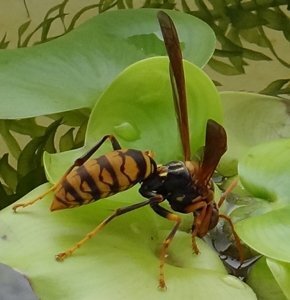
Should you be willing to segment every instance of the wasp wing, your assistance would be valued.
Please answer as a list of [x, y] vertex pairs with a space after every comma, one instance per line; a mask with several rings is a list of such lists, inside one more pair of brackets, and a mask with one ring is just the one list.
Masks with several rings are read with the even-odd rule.
[[158, 19], [169, 59], [170, 63], [169, 67], [170, 69], [170, 76], [176, 115], [183, 151], [184, 160], [186, 161], [190, 160], [190, 156], [189, 129], [188, 122], [187, 101], [186, 96], [185, 81], [182, 58], [182, 52], [181, 52], [179, 40], [175, 26], [171, 18], [164, 12], [160, 11], [158, 14]]
[[202, 188], [206, 187], [214, 172], [222, 156], [227, 150], [227, 138], [225, 130], [220, 124], [213, 120], [209, 119], [207, 123], [206, 132], [206, 138], [203, 156], [200, 166], [199, 170], [196, 177], [197, 185]]

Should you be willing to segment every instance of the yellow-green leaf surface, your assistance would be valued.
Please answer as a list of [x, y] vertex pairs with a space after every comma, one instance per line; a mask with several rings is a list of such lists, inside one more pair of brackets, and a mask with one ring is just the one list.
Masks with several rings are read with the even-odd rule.
[[219, 171], [226, 176], [231, 176], [237, 174], [237, 168], [238, 162], [246, 153], [253, 146], [281, 138], [290, 138], [290, 120], [289, 113], [290, 101], [286, 99], [282, 100], [280, 98], [251, 93], [239, 92], [220, 92], [224, 113], [224, 125], [226, 129], [228, 137], [228, 150], [222, 159]]
[[[123, 147], [146, 150], [153, 150], [157, 163], [166, 163], [172, 160], [183, 159], [180, 140], [178, 133], [168, 69], [168, 59], [164, 57], [155, 57], [138, 62], [125, 69], [102, 95], [95, 106], [90, 116], [86, 134], [85, 148], [57, 154], [46, 154], [44, 158], [46, 170], [50, 181], [54, 181], [63, 174], [67, 167], [106, 134], [114, 134], [118, 139]], [[222, 122], [222, 111], [219, 96], [213, 83], [201, 69], [184, 60], [186, 80], [186, 86], [188, 98], [191, 149], [193, 153], [204, 144], [204, 137], [207, 120], [210, 118]], [[97, 156], [112, 149], [108, 142], [96, 154]]]
[[259, 216], [252, 217], [244, 220], [237, 223], [235, 228], [239, 236], [245, 243], [258, 252], [268, 257], [286, 262], [290, 262], [290, 217], [289, 219], [290, 211], [290, 205], [288, 205]]
[[281, 139], [261, 144], [251, 148], [241, 160], [240, 160], [238, 168], [241, 181], [248, 191], [250, 191], [255, 196], [269, 201], [276, 205], [290, 204], [290, 187], [289, 183], [290, 177], [290, 139]]
[[[246, 281], [253, 289], [257, 295], [257, 299], [270, 300], [285, 300], [290, 299], [288, 294], [287, 298], [287, 293], [283, 293], [281, 288], [277, 281], [277, 277], [273, 275], [275, 274], [271, 269], [271, 265], [276, 265], [276, 264], [280, 265], [280, 263], [271, 259], [267, 258], [262, 258], [251, 268]], [[289, 273], [285, 276], [284, 270], [283, 272], [278, 272], [279, 274], [278, 276], [283, 279], [287, 287], [285, 288], [289, 291]], [[285, 279], [288, 280], [287, 284], [285, 281]]]
[[267, 263], [273, 275], [280, 287], [287, 299], [290, 299], [290, 284], [289, 286], [290, 278], [290, 263], [281, 262], [276, 260], [271, 259], [267, 258]]
[[[156, 216], [150, 208], [144, 208], [120, 217], [107, 226], [100, 234], [88, 242], [71, 257], [61, 263], [54, 260], [54, 255], [70, 246], [81, 238], [87, 232], [91, 230], [116, 207], [141, 200], [135, 188], [116, 196], [80, 208], [50, 213], [48, 209], [52, 196], [46, 197], [43, 201], [14, 214], [9, 206], [0, 213], [0, 255], [1, 261], [23, 272], [29, 279], [38, 297], [44, 300], [57, 299], [117, 299], [186, 299], [234, 299], [239, 300], [256, 299], [255, 295], [247, 285], [238, 279], [226, 274], [224, 269], [217, 255], [202, 241], [198, 239], [198, 245], [202, 254], [196, 256], [191, 249], [191, 235], [184, 232], [179, 232], [170, 250], [165, 269], [166, 281], [168, 289], [162, 292], [157, 289], [158, 280], [159, 252], [161, 242], [172, 225], [169, 221]], [[30, 197], [46, 189], [48, 185], [43, 185], [31, 193]]]
[[[157, 19], [158, 10], [150, 9], [141, 9], [137, 10], [123, 10], [108, 12], [97, 16], [86, 22], [66, 35], [46, 43], [27, 48], [11, 50], [1, 50], [0, 55], [0, 119], [24, 118], [72, 110], [86, 107], [91, 109], [102, 92], [121, 71], [132, 63], [148, 57], [166, 54]], [[176, 25], [183, 49], [184, 57], [201, 67], [208, 61], [214, 50], [215, 44], [214, 33], [206, 23], [190, 15], [174, 11], [168, 11]]]

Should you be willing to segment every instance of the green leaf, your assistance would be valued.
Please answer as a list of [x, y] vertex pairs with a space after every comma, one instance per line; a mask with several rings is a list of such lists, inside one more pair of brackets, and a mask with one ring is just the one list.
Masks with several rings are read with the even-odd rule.
[[290, 205], [269, 212], [262, 215], [249, 218], [236, 223], [235, 228], [241, 240], [257, 252], [274, 259], [285, 262], [290, 262], [290, 220], [289, 216], [290, 212]]
[[25, 33], [29, 26], [31, 22], [31, 20], [29, 20], [27, 21], [20, 26], [18, 30], [18, 47], [21, 47], [22, 43], [21, 42], [23, 34]]
[[44, 134], [45, 128], [44, 126], [39, 126], [36, 122], [35, 118], [26, 118], [28, 119], [12, 120], [7, 120], [5, 121], [6, 125], [9, 129], [10, 130], [19, 133], [23, 135], [27, 135], [31, 137], [35, 137]]
[[224, 125], [226, 129], [228, 137], [228, 149], [222, 160], [219, 170], [224, 176], [231, 176], [237, 174], [237, 164], [241, 157], [253, 146], [280, 138], [290, 138], [289, 100], [282, 100], [278, 98], [251, 93], [235, 92], [222, 92], [221, 97], [224, 110], [225, 120]]
[[252, 288], [257, 295], [258, 299], [269, 300], [286, 300], [286, 298], [274, 277], [273, 274], [269, 268], [269, 261], [274, 261], [270, 259], [262, 258], [251, 268], [248, 277], [246, 281]]
[[260, 33], [258, 29], [259, 28], [248, 28], [250, 29], [240, 30], [240, 35], [247, 41], [251, 43], [253, 43], [261, 47], [267, 47], [268, 44], [267, 43], [264, 39], [262, 35]]
[[274, 276], [274, 277], [285, 295], [289, 300], [290, 298], [290, 288], [289, 284], [290, 280], [290, 264], [285, 263], [277, 261], [278, 260], [269, 259], [268, 257], [267, 262], [267, 263]]
[[76, 24], [77, 22], [84, 13], [92, 9], [100, 6], [100, 4], [91, 4], [93, 5], [89, 5], [84, 7], [75, 14], [71, 20], [71, 23], [67, 27], [67, 31], [70, 31], [76, 27]]
[[54, 114], [49, 115], [49, 118], [56, 120], [62, 119], [62, 123], [69, 126], [80, 126], [83, 122], [87, 122], [88, 119], [90, 114], [90, 110], [88, 109], [79, 109], [77, 110], [76, 110], [65, 112]]
[[21, 177], [25, 175], [33, 169], [41, 165], [42, 156], [45, 149], [47, 151], [55, 152], [54, 141], [55, 135], [58, 128], [60, 124], [60, 120], [57, 120], [48, 126], [43, 136], [37, 137], [31, 140], [24, 148], [19, 157], [17, 164], [17, 169], [18, 173]]
[[245, 73], [244, 68], [245, 64], [246, 66], [247, 64], [243, 59], [242, 57], [230, 57], [229, 59], [230, 61], [234, 66], [239, 73]]
[[290, 83], [290, 79], [278, 79], [280, 80], [276, 80], [270, 83], [266, 88], [259, 92], [263, 94], [273, 95], [275, 96], [280, 94], [282, 91], [283, 86]]
[[[158, 163], [166, 163], [172, 160], [182, 159], [181, 144], [177, 128], [168, 69], [168, 59], [164, 57], [157, 57], [138, 62], [128, 68], [111, 84], [98, 101], [90, 116], [86, 135], [85, 148], [52, 155], [45, 153], [44, 160], [45, 166], [49, 180], [55, 181], [72, 163], [76, 158], [80, 156], [106, 134], [114, 134], [119, 140], [122, 146], [126, 148], [145, 149], [151, 149], [155, 154], [155, 158]], [[196, 152], [204, 143], [204, 138], [206, 123], [209, 118], [221, 121], [222, 115], [219, 97], [215, 86], [203, 71], [185, 60], [184, 63], [187, 85], [192, 153]], [[95, 155], [111, 151], [110, 143], [106, 143]]]
[[264, 60], [268, 61], [273, 60], [270, 57], [260, 52], [245, 48], [243, 48], [243, 57], [246, 58], [253, 60], [260, 61], [260, 60]]
[[3, 179], [3, 180], [7, 185], [7, 186], [13, 190], [15, 190], [17, 182], [17, 173], [15, 169], [9, 164], [8, 159], [8, 153], [5, 153], [0, 160], [0, 174]]
[[[31, 165], [27, 172], [18, 179], [17, 187], [16, 188], [16, 193], [12, 196], [14, 196], [14, 201], [15, 201], [32, 190], [36, 187], [42, 184], [47, 181], [45, 175], [44, 169], [40, 163], [37, 163], [39, 164], [35, 166]], [[7, 203], [7, 205], [9, 204], [11, 203]]]
[[272, 29], [278, 30], [282, 30], [289, 25], [289, 17], [286, 16], [282, 11], [269, 8], [270, 9], [260, 10], [258, 12], [259, 16], [265, 20], [266, 22], [266, 26]]
[[0, 42], [0, 49], [6, 49], [8, 47], [9, 43], [9, 41], [6, 41], [7, 34], [5, 33], [3, 37]]
[[61, 152], [66, 151], [67, 151], [73, 148], [74, 144], [74, 135], [73, 137], [74, 128], [70, 128], [65, 134], [61, 136], [59, 143], [59, 147]]
[[[160, 41], [159, 47], [154, 49], [154, 55], [161, 55], [164, 51], [164, 46], [161, 40], [161, 35], [156, 16], [157, 11], [152, 9], [128, 10], [114, 11], [99, 15], [80, 26], [66, 35], [47, 43], [24, 49], [1, 51], [0, 56], [1, 73], [0, 78], [0, 119], [23, 118], [66, 111], [81, 108], [92, 108], [100, 95], [116, 76], [125, 68], [135, 62], [147, 57], [142, 49], [147, 47], [151, 40], [145, 39], [143, 46], [132, 42], [136, 38], [141, 35], [158, 37]], [[184, 57], [202, 67], [213, 53], [215, 42], [214, 34], [207, 24], [191, 16], [173, 11], [169, 11], [176, 25], [180, 39], [184, 46]]]
[[15, 137], [11, 134], [8, 120], [0, 120], [0, 133], [3, 139], [9, 150], [9, 151], [15, 159], [18, 159], [19, 156], [21, 151], [19, 144]]
[[[96, 295], [101, 299], [128, 299], [128, 295], [133, 295], [137, 299], [159, 299], [163, 296], [170, 300], [179, 298], [184, 299], [191, 299], [193, 295], [198, 299], [213, 299], [218, 295], [220, 299], [229, 300], [247, 300], [256, 299], [255, 295], [248, 286], [236, 278], [226, 274], [217, 254], [201, 240], [197, 240], [201, 253], [198, 257], [191, 252], [191, 235], [184, 232], [178, 232], [176, 237], [173, 241], [165, 268], [166, 281], [168, 289], [163, 293], [157, 289], [158, 279], [160, 243], [168, 232], [159, 229], [164, 223], [168, 227], [172, 226], [171, 222], [155, 215], [149, 207], [134, 211], [115, 220], [98, 235], [84, 245], [71, 257], [61, 264], [53, 259], [55, 254], [64, 250], [83, 237], [84, 234], [91, 230], [103, 219], [112, 213], [112, 209], [142, 200], [137, 194], [137, 189], [133, 188], [118, 195], [102, 201], [76, 209], [65, 210], [50, 214], [48, 210], [49, 203], [52, 199], [51, 195], [24, 211], [13, 214], [10, 207], [1, 211], [0, 224], [0, 236], [7, 236], [6, 240], [0, 238], [1, 260], [23, 272], [28, 276], [38, 297], [42, 299], [95, 299]], [[29, 195], [31, 197], [47, 189], [49, 185], [43, 185]], [[58, 280], [54, 280], [57, 273]]]
[[235, 67], [231, 65], [213, 58], [212, 57], [208, 64], [214, 70], [224, 75], [236, 75], [241, 73], [235, 68]]
[[229, 7], [228, 10], [228, 15], [230, 18], [233, 26], [239, 29], [246, 29], [256, 27], [261, 25], [265, 25], [267, 23], [264, 19], [259, 17], [260, 16], [256, 14], [245, 10], [242, 10], [241, 7]]
[[244, 187], [255, 196], [275, 203], [275, 205], [290, 204], [290, 187], [289, 183], [290, 175], [290, 158], [289, 154], [290, 144], [290, 139], [279, 139], [252, 147], [239, 162], [238, 171], [239, 169], [239, 176]]

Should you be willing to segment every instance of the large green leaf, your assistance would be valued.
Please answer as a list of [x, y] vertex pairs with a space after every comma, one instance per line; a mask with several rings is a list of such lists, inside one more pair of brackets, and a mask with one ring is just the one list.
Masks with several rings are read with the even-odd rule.
[[[181, 141], [178, 135], [168, 69], [168, 59], [164, 57], [158, 57], [140, 61], [129, 67], [115, 80], [100, 98], [92, 112], [89, 120], [84, 148], [57, 154], [46, 154], [44, 158], [46, 170], [50, 181], [54, 181], [59, 178], [73, 161], [93, 145], [106, 134], [114, 134], [119, 140], [122, 146], [146, 150], [150, 149], [154, 151], [157, 163], [166, 163], [172, 160], [182, 159]], [[185, 61], [185, 72], [186, 76], [191, 136], [191, 147], [194, 152], [204, 144], [204, 138], [206, 123], [209, 118], [214, 119], [221, 123], [222, 115], [220, 101], [216, 88], [204, 72], [189, 62]], [[96, 155], [112, 150], [111, 146], [107, 142]]]
[[290, 204], [280, 209], [274, 210], [261, 215], [249, 218], [236, 223], [235, 228], [240, 238], [249, 246], [258, 252], [268, 257], [290, 263], [290, 217], [289, 219], [290, 212]]
[[261, 144], [250, 149], [240, 161], [238, 166], [240, 179], [247, 190], [251, 192], [254, 196], [265, 199], [273, 203], [273, 205], [277, 205], [290, 204], [290, 187], [289, 183], [290, 177], [290, 157], [289, 153], [290, 147], [290, 139], [280, 139], [270, 142]]
[[[266, 213], [243, 220], [236, 224], [236, 230], [243, 241], [252, 248], [268, 257], [286, 262], [290, 262], [290, 220], [289, 216], [290, 212], [290, 188], [289, 184], [290, 176], [290, 159], [289, 155], [290, 143], [290, 139], [279, 139], [279, 140], [268, 142], [251, 148], [239, 163], [239, 174], [241, 181], [246, 189], [255, 197], [262, 199], [267, 203]], [[255, 215], [258, 208], [251, 215]], [[262, 204], [260, 208], [265, 208]]]
[[237, 173], [237, 166], [238, 162], [246, 153], [253, 146], [266, 142], [280, 138], [290, 138], [290, 122], [289, 113], [290, 101], [284, 99], [251, 93], [237, 92], [224, 92], [220, 94], [224, 111], [224, 125], [226, 129], [228, 137], [228, 151], [223, 157], [219, 171], [226, 176], [231, 176]]
[[[273, 265], [280, 265], [281, 263], [268, 258], [262, 258], [252, 267], [249, 273], [246, 281], [253, 289], [257, 295], [258, 299], [269, 300], [285, 300], [290, 298], [286, 298], [287, 293], [283, 292], [281, 288], [278, 283], [277, 277], [274, 276], [274, 272], [279, 276], [282, 281], [284, 280], [284, 285], [286, 289], [289, 293], [289, 271], [287, 276], [284, 271], [273, 271], [271, 270]], [[288, 280], [286, 284], [285, 279]]]
[[274, 277], [279, 285], [281, 289], [287, 298], [288, 299], [290, 299], [290, 287], [289, 283], [290, 281], [290, 264], [267, 258], [267, 263], [269, 267], [272, 272]]
[[[123, 10], [104, 13], [90, 20], [64, 36], [50, 42], [28, 48], [0, 51], [0, 65], [1, 69], [0, 80], [0, 119], [23, 118], [66, 111], [86, 107], [92, 108], [101, 93], [122, 70], [131, 64], [141, 59], [155, 55], [164, 55], [165, 51], [157, 19], [157, 10], [149, 9], [138, 10]], [[184, 57], [202, 67], [213, 53], [215, 42], [214, 34], [208, 25], [198, 19], [188, 15], [172, 11], [168, 11], [176, 24], [182, 45]]]
[[[118, 218], [110, 224], [97, 236], [91, 240], [63, 263], [54, 261], [54, 255], [70, 246], [81, 238], [87, 232], [93, 229], [100, 221], [111, 213], [114, 208], [142, 200], [137, 194], [137, 189], [133, 189], [102, 201], [76, 209], [60, 211], [56, 213], [49, 213], [48, 209], [49, 203], [52, 199], [51, 194], [35, 205], [13, 215], [10, 207], [1, 211], [0, 228], [0, 237], [0, 253], [1, 261], [22, 271], [29, 279], [38, 297], [42, 299], [95, 299], [97, 294], [98, 299], [127, 299], [131, 297], [138, 299], [159, 299], [165, 297], [172, 300], [177, 298], [188, 299], [217, 299], [256, 299], [255, 295], [248, 286], [238, 279], [226, 274], [217, 254], [201, 240], [197, 241], [202, 254], [196, 256], [191, 249], [191, 234], [179, 231], [170, 249], [165, 270], [166, 281], [169, 289], [163, 293], [157, 289], [159, 258], [159, 249], [162, 241], [172, 226], [169, 221], [161, 218], [154, 214], [150, 208], [144, 208]], [[47, 183], [33, 191], [29, 196], [35, 195], [44, 191], [48, 187]]]

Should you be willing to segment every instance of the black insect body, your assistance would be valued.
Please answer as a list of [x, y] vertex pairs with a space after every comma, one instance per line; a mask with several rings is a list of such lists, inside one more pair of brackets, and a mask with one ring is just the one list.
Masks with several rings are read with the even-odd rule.
[[188, 205], [191, 205], [194, 199], [200, 195], [199, 191], [196, 190], [196, 186], [192, 185], [192, 179], [191, 175], [184, 162], [180, 161], [174, 161], [164, 165], [160, 168], [159, 173], [155, 173], [145, 180], [143, 181], [139, 191], [144, 197], [149, 198], [153, 195], [162, 195], [162, 197], [168, 201], [172, 209], [179, 212], [183, 213], [187, 213], [185, 209]]

